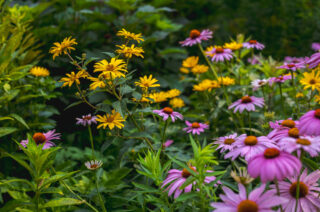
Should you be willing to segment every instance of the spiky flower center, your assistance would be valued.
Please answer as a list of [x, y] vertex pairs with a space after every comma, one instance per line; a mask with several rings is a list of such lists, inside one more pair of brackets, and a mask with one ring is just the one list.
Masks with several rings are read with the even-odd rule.
[[256, 145], [258, 142], [257, 137], [255, 136], [247, 136], [245, 140], [244, 141], [245, 145], [252, 146]]
[[33, 139], [36, 143], [38, 145], [44, 143], [46, 140], [46, 138], [43, 133], [38, 132], [33, 135]]
[[168, 114], [172, 114], [173, 113], [173, 109], [169, 107], [165, 107], [163, 110], [164, 113]]
[[237, 209], [237, 212], [258, 212], [258, 207], [257, 203], [251, 200], [244, 200], [240, 202]]
[[235, 140], [230, 138], [226, 138], [228, 139], [225, 139], [224, 144], [230, 145], [235, 142]]
[[219, 47], [215, 49], [215, 53], [222, 54], [220, 53], [224, 53], [224, 49], [220, 47]]
[[295, 122], [292, 120], [289, 119], [287, 120], [282, 121], [281, 125], [285, 127], [294, 128], [295, 126]]
[[[181, 177], [187, 178], [192, 175], [185, 167], [182, 171], [181, 175], [183, 176]], [[191, 169], [196, 172], [196, 170], [192, 167], [188, 167]]]
[[252, 101], [252, 100], [249, 96], [245, 96], [241, 98], [241, 102], [244, 103], [251, 103]]
[[299, 130], [297, 128], [293, 128], [289, 130], [288, 133], [289, 136], [295, 138], [299, 138]]
[[295, 67], [295, 64], [289, 64], [287, 65], [290, 69], [291, 68]]
[[257, 44], [257, 40], [250, 40], [249, 43], [252, 44]]
[[197, 122], [193, 122], [191, 127], [194, 128], [200, 128], [200, 124]]
[[91, 163], [90, 168], [95, 169], [98, 167], [98, 164], [94, 164], [96, 163], [92, 164]]
[[306, 146], [311, 145], [311, 142], [307, 139], [297, 139], [296, 142], [298, 144], [305, 145]]
[[[299, 184], [299, 198], [303, 198], [303, 197], [307, 196], [308, 192], [309, 194], [309, 189], [307, 185], [304, 183], [300, 181]], [[289, 189], [289, 191], [292, 197], [296, 198], [297, 184], [297, 182], [293, 182], [295, 183], [292, 183]]]
[[84, 116], [83, 119], [83, 120], [87, 120], [88, 121], [92, 119], [92, 116], [90, 115], [86, 115], [88, 116]]
[[315, 112], [314, 116], [319, 119], [320, 119], [320, 109], [316, 109]]
[[195, 29], [194, 29], [190, 31], [190, 38], [194, 39], [200, 36], [200, 34], [201, 34], [199, 30]]
[[316, 84], [316, 80], [315, 79], [311, 79], [309, 82], [309, 84], [313, 84], [311, 85]]
[[264, 156], [265, 158], [270, 159], [277, 157], [280, 155], [280, 151], [276, 148], [267, 148], [264, 152]]

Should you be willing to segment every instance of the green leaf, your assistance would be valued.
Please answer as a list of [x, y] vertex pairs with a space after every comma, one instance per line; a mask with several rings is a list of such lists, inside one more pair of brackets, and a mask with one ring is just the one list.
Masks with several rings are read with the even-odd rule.
[[28, 129], [29, 129], [29, 127], [22, 117], [17, 114], [10, 114], [10, 116], [17, 120], [19, 122], [23, 125]]
[[303, 163], [305, 164], [311, 169], [315, 171], [315, 170], [319, 169], [319, 165], [317, 163], [310, 159], [305, 157], [303, 157], [302, 160]]
[[1, 116], [0, 121], [5, 120], [15, 120], [13, 118], [6, 116], [7, 117], [2, 117]]
[[58, 199], [50, 200], [50, 201], [41, 206], [41, 208], [58, 207], [72, 205], [77, 205], [85, 203], [83, 202], [85, 201], [75, 199], [73, 198], [60, 198]]
[[6, 180], [0, 181], [0, 186], [7, 184], [18, 182], [26, 184], [28, 184], [32, 190], [33, 188], [33, 184], [27, 180], [23, 179], [9, 179], [11, 180]]
[[198, 196], [196, 193], [190, 192], [189, 193], [185, 193], [179, 196], [175, 201], [180, 202], [185, 201], [189, 199], [192, 199]]
[[83, 101], [78, 101], [76, 102], [75, 102], [67, 106], [64, 110], [66, 110], [77, 105], [81, 104], [82, 102]]
[[12, 158], [13, 159], [28, 170], [31, 175], [33, 175], [33, 173], [34, 173], [32, 168], [24, 161], [20, 159], [16, 156], [6, 152], [4, 152], [4, 156], [7, 156]]
[[51, 184], [53, 183], [67, 178], [70, 177], [76, 173], [80, 171], [72, 171], [74, 172], [67, 173], [63, 173], [57, 174], [48, 178], [44, 180], [43, 184], [42, 184], [40, 189], [43, 188], [45, 188], [46, 185]]
[[11, 127], [0, 127], [0, 137], [2, 137], [12, 133], [18, 130], [17, 128]]

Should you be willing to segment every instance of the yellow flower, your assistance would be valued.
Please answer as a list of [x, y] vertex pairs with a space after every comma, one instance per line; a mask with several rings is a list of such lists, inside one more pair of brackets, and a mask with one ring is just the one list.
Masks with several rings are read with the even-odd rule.
[[152, 98], [154, 102], [159, 103], [167, 101], [167, 97], [168, 98], [166, 93], [164, 92], [156, 92], [158, 93], [153, 93], [149, 94], [148, 98], [149, 97], [151, 100]]
[[184, 101], [180, 98], [177, 97], [172, 99], [169, 101], [169, 103], [173, 108], [180, 108], [185, 106], [185, 105]]
[[134, 43], [133, 45], [132, 43], [131, 47], [129, 47], [125, 45], [118, 45], [116, 46], [120, 48], [115, 51], [120, 54], [125, 54], [123, 55], [127, 58], [131, 58], [133, 54], [134, 55], [138, 57], [144, 58], [145, 57], [141, 54], [145, 52], [144, 51], [141, 47], [135, 47]]
[[149, 99], [147, 98], [151, 98], [147, 95], [143, 94], [140, 100], [135, 99], [137, 98], [132, 98], [133, 101], [138, 102], [145, 102], [143, 103], [149, 102], [153, 102]]
[[313, 90], [318, 89], [316, 90], [320, 90], [320, 72], [315, 73], [317, 72], [314, 70], [310, 73], [307, 72], [303, 73], [304, 78], [300, 80], [300, 83], [303, 85], [305, 90], [309, 88], [311, 88]]
[[197, 85], [194, 85], [193, 88], [194, 91], [206, 91], [206, 90], [210, 91], [214, 88], [218, 88], [220, 87], [219, 83], [215, 80], [212, 80], [206, 79], [204, 80]]
[[119, 128], [120, 129], [124, 127], [124, 124], [121, 123], [125, 121], [120, 114], [120, 113], [114, 111], [116, 110], [112, 110], [112, 114], [108, 114], [101, 116], [102, 115], [97, 115], [97, 117], [96, 121], [101, 122], [101, 124], [99, 124], [97, 128], [99, 129], [99, 128], [103, 127], [104, 130], [107, 126], [111, 130], [115, 127]]
[[237, 50], [241, 48], [242, 48], [243, 45], [240, 43], [238, 43], [234, 41], [233, 42], [227, 43], [224, 44], [223, 48], [231, 49], [233, 51]]
[[185, 73], [183, 74], [188, 74], [189, 73], [189, 69], [182, 67], [180, 68], [180, 72]]
[[167, 96], [167, 98], [173, 98], [179, 96], [181, 93], [181, 91], [177, 89], [172, 89], [170, 90], [166, 92], [165, 92]]
[[300, 92], [296, 94], [296, 98], [300, 98], [304, 97], [304, 94]]
[[139, 41], [144, 41], [144, 39], [142, 37], [141, 33], [137, 34], [129, 32], [124, 29], [123, 29], [119, 31], [118, 31], [116, 35], [119, 36], [121, 36], [125, 38], [126, 39], [130, 40], [134, 40], [138, 42], [139, 43], [141, 42]]
[[99, 76], [99, 77], [103, 77], [106, 79], [114, 79], [118, 77], [125, 77], [125, 74], [121, 72], [127, 72], [126, 68], [127, 68], [125, 63], [122, 59], [118, 59], [112, 58], [110, 62], [109, 62], [106, 60], [105, 59], [94, 64], [94, 72], [102, 72]]
[[45, 77], [50, 75], [50, 73], [48, 69], [43, 67], [36, 66], [34, 67], [30, 70], [30, 74], [37, 77]]
[[199, 57], [197, 56], [192, 56], [187, 58], [182, 62], [182, 66], [186, 68], [191, 68], [197, 65], [198, 63]]
[[199, 74], [204, 73], [208, 71], [209, 67], [205, 65], [197, 65], [191, 69], [192, 73], [195, 74]]
[[72, 38], [71, 36], [69, 37], [64, 39], [61, 43], [57, 42], [54, 43], [55, 46], [51, 47], [49, 51], [49, 53], [53, 54], [53, 60], [58, 56], [63, 53], [63, 54], [67, 54], [71, 52], [71, 50], [75, 50], [75, 48], [71, 46], [79, 44], [77, 43], [75, 38]]
[[152, 78], [152, 74], [151, 76], [150, 74], [148, 78], [146, 75], [144, 77], [140, 77], [140, 81], [136, 82], [135, 81], [135, 85], [140, 86], [142, 88], [148, 89], [150, 87], [158, 87], [161, 85], [159, 84], [153, 84], [156, 83], [158, 80], [154, 78]]
[[221, 86], [222, 85], [226, 86], [233, 85], [235, 84], [235, 80], [233, 78], [227, 77], [220, 77], [218, 78], [218, 82]]
[[93, 83], [90, 84], [90, 90], [94, 90], [98, 88], [99, 86], [99, 88], [103, 88], [106, 87], [106, 83], [102, 80], [99, 78], [91, 77], [87, 78], [90, 79]]
[[315, 95], [315, 100], [319, 105], [320, 103], [320, 95]]
[[80, 84], [80, 80], [78, 79], [82, 78], [86, 78], [88, 76], [86, 71], [85, 70], [81, 70], [76, 73], [74, 72], [69, 73], [71, 74], [66, 74], [67, 77], [65, 77], [61, 78], [60, 82], [64, 82], [65, 83], [61, 86], [63, 87], [69, 85], [67, 86], [71, 87], [73, 83]]
[[210, 46], [206, 48], [205, 52], [206, 55], [207, 56], [213, 57], [214, 55], [214, 53], [211, 54], [207, 53], [206, 52], [211, 52], [213, 49], [214, 48], [217, 46], [213, 47], [215, 46]]

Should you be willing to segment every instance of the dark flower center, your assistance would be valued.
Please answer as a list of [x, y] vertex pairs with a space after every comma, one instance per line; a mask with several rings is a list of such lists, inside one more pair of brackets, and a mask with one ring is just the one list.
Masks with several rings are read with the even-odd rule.
[[266, 83], [263, 81], [259, 81], [258, 84], [260, 85], [264, 85]]
[[[303, 198], [304, 197], [309, 193], [309, 189], [307, 185], [304, 183], [300, 181], [299, 184], [299, 198]], [[290, 187], [289, 191], [291, 195], [291, 196], [295, 198], [296, 197], [297, 183], [298, 182], [294, 182]]]
[[241, 98], [241, 102], [244, 103], [248, 103], [252, 102], [252, 100], [249, 96], [245, 96]]
[[281, 125], [285, 127], [292, 128], [296, 127], [295, 126], [295, 122], [292, 120], [289, 119], [287, 120], [282, 121]]
[[308, 82], [311, 84], [316, 84], [316, 80], [314, 79], [312, 79]]
[[230, 145], [236, 141], [233, 139], [227, 138], [226, 140], [225, 138], [224, 144]]
[[249, 43], [252, 44], [257, 44], [257, 40], [250, 40]]
[[319, 119], [320, 119], [320, 109], [316, 109], [315, 112], [314, 116]]
[[245, 145], [252, 146], [256, 145], [258, 142], [257, 137], [255, 136], [247, 136], [245, 140], [244, 141]]
[[307, 139], [298, 139], [297, 138], [296, 143], [303, 145], [307, 145], [305, 146], [311, 145], [311, 142]]
[[98, 165], [96, 164], [92, 164], [91, 163], [90, 168], [94, 169], [98, 167]]
[[44, 143], [46, 140], [46, 138], [43, 133], [38, 132], [33, 135], [33, 139], [36, 143], [38, 145]]
[[218, 47], [215, 49], [215, 53], [219, 54], [224, 53], [224, 49], [220, 47]]
[[[187, 178], [192, 175], [185, 167], [182, 171], [181, 175], [183, 176], [181, 177]], [[191, 169], [196, 172], [196, 170], [192, 167], [188, 167]]]
[[243, 200], [243, 202], [242, 200], [238, 206], [237, 211], [238, 212], [258, 212], [258, 206], [254, 201], [250, 200]]
[[276, 78], [279, 80], [283, 80], [283, 76], [280, 76]]
[[190, 31], [190, 38], [194, 39], [200, 36], [200, 34], [201, 34], [199, 30], [194, 29]]
[[169, 107], [165, 107], [163, 110], [164, 113], [168, 114], [172, 114], [173, 113], [173, 109]]
[[290, 69], [291, 68], [295, 67], [295, 64], [289, 64], [287, 65]]
[[200, 128], [200, 124], [197, 122], [193, 122], [191, 127], [194, 128]]
[[276, 157], [280, 155], [280, 151], [276, 148], [267, 148], [264, 152], [264, 157], [268, 159], [271, 159]]
[[289, 136], [295, 138], [299, 138], [299, 130], [297, 128], [293, 128], [289, 130], [288, 133]]
[[87, 121], [91, 120], [92, 116], [90, 115], [86, 115], [88, 116], [84, 116], [83, 119], [83, 120], [87, 120]]

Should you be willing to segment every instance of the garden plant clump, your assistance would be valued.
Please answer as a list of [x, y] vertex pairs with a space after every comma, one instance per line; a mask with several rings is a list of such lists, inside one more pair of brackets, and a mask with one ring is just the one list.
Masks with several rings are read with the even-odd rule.
[[[301, 57], [286, 56], [283, 60], [279, 61], [261, 54], [268, 45], [257, 38], [240, 34], [217, 42], [215, 37], [217, 32], [209, 27], [192, 29], [171, 47], [168, 54], [180, 56], [161, 61], [170, 63], [173, 73], [166, 74], [147, 69], [154, 63], [167, 67], [159, 62], [153, 62], [167, 53], [152, 54], [151, 46], [158, 41], [152, 36], [145, 36], [142, 30], [128, 29], [125, 25], [115, 21], [116, 29], [105, 38], [112, 41], [102, 50], [88, 50], [90, 41], [72, 33], [51, 42], [48, 49], [44, 48], [41, 32], [32, 29], [33, 18], [43, 13], [50, 13], [50, 3], [45, 3], [32, 7], [7, 4], [0, 0], [1, 11], [0, 34], [1, 123], [0, 134], [2, 141], [0, 148], [1, 163], [0, 176], [0, 193], [1, 211], [96, 211], [192, 211], [247, 212], [279, 211], [284, 212], [320, 212], [320, 43], [312, 43], [312, 54]], [[174, 25], [161, 11], [171, 12], [170, 8], [145, 5], [140, 7], [132, 17], [132, 21], [142, 21], [141, 12], [156, 11], [159, 16], [153, 17]], [[95, 9], [84, 11], [86, 15], [98, 11], [99, 2], [94, 2]], [[123, 7], [116, 8], [126, 18], [125, 6], [131, 5], [123, 3]], [[63, 74], [53, 74], [55, 69], [63, 69]], [[86, 17], [80, 15], [72, 17], [76, 20]], [[109, 1], [114, 9], [116, 1]]]

